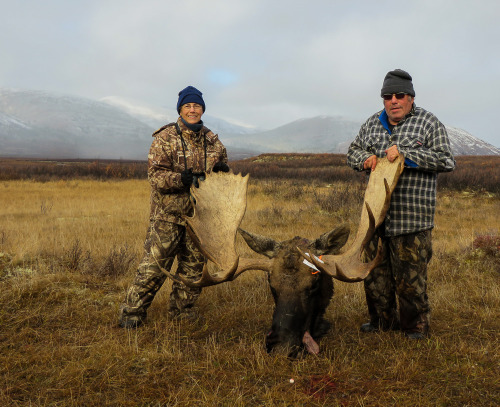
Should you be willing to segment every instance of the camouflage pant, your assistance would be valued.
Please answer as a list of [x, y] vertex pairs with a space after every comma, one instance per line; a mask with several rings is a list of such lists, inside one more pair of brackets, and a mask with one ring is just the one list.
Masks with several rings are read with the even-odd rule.
[[[429, 327], [430, 308], [427, 293], [427, 265], [431, 258], [432, 252], [431, 229], [417, 233], [391, 237], [380, 236], [383, 227], [378, 229], [375, 236], [365, 249], [364, 258], [374, 259], [377, 248], [378, 236], [382, 237], [384, 256], [382, 264], [375, 268], [364, 281], [365, 292], [371, 323], [384, 329], [395, 328], [399, 326], [403, 332], [419, 332], [427, 334]], [[396, 294], [399, 302], [399, 319], [397, 311]]]
[[[192, 280], [197, 280], [201, 276], [204, 265], [206, 261], [204, 257], [194, 245], [185, 228], [174, 223], [163, 221], [153, 221], [150, 225], [144, 246], [144, 256], [139, 266], [134, 280], [128, 291], [124, 302], [120, 307], [120, 318], [130, 316], [137, 317], [142, 320], [146, 317], [147, 310], [151, 304], [157, 292], [163, 284], [167, 277], [160, 269], [156, 261], [169, 272], [177, 255], [178, 264], [176, 273]], [[189, 288], [179, 282], [173, 282], [169, 305], [169, 312], [173, 317], [192, 307], [201, 292], [201, 288], [197, 289]]]

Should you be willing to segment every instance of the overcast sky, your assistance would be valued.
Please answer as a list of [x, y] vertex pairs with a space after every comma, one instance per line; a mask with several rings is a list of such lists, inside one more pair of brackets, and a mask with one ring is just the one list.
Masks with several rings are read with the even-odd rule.
[[322, 115], [340, 115], [361, 121], [382, 107], [380, 90], [385, 74], [395, 68], [406, 69], [413, 77], [417, 104], [434, 113], [445, 124], [463, 129], [500, 148], [500, 132], [497, 125], [498, 101], [500, 94], [500, 0], [421, 0], [415, 1], [357, 0], [179, 0], [0, 0], [0, 87], [55, 91], [94, 99], [116, 96], [155, 106], [175, 108], [178, 92], [189, 84], [203, 91], [208, 114], [235, 122], [268, 128], [274, 128], [300, 118]]

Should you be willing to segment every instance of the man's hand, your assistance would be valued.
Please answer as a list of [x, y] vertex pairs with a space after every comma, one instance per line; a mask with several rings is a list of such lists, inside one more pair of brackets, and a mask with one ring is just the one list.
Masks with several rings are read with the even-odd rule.
[[365, 160], [363, 167], [365, 170], [369, 170], [374, 171], [377, 163], [377, 159], [376, 155], [372, 155]]
[[394, 162], [397, 157], [399, 156], [399, 152], [397, 147], [398, 146], [394, 145], [392, 146], [386, 150], [385, 151], [386, 154], [389, 161], [390, 162]]

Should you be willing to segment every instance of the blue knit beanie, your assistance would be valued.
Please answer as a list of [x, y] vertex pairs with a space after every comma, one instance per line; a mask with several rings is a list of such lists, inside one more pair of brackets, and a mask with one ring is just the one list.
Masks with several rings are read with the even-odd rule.
[[204, 101], [202, 97], [202, 92], [201, 92], [193, 86], [189, 86], [179, 92], [179, 96], [177, 106], [177, 110], [180, 115], [181, 106], [187, 103], [196, 103], [202, 106], [204, 113], [205, 111], [205, 105]]

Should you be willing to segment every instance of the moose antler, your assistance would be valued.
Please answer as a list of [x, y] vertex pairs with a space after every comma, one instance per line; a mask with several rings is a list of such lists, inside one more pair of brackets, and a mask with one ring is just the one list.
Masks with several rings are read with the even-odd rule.
[[373, 260], [367, 263], [361, 262], [361, 255], [366, 245], [372, 238], [376, 228], [381, 225], [389, 208], [391, 195], [395, 188], [400, 175], [403, 170], [404, 158], [401, 154], [392, 164], [387, 158], [378, 159], [375, 170], [371, 172], [368, 184], [366, 189], [359, 227], [355, 238], [349, 249], [341, 255], [323, 255], [321, 261], [314, 256], [310, 256], [297, 248], [303, 257], [311, 262], [320, 270], [339, 280], [347, 282], [354, 282], [363, 280], [382, 260], [382, 244], [379, 239], [377, 254]]
[[174, 275], [160, 266], [161, 270], [174, 280], [191, 287], [201, 287], [213, 285], [233, 280], [247, 270], [268, 270], [271, 262], [269, 259], [258, 260], [248, 259], [240, 259], [235, 249], [236, 233], [246, 210], [246, 197], [248, 178], [248, 174], [244, 177], [231, 171], [227, 173], [222, 172], [206, 174], [206, 179], [200, 183], [199, 188], [191, 187], [191, 194], [195, 209], [193, 217], [184, 217], [187, 223], [187, 231], [195, 244], [207, 259], [213, 262], [220, 271], [213, 275], [205, 264], [200, 280], [194, 282], [179, 275]]

